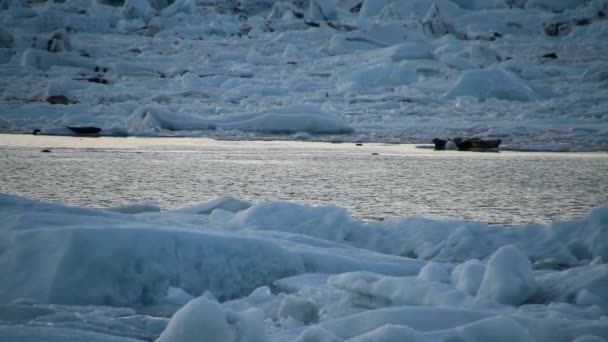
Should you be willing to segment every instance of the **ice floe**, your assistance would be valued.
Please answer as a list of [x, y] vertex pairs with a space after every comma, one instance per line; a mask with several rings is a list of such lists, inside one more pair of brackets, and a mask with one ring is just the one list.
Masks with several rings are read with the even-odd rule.
[[159, 211], [147, 202], [110, 210], [79, 208], [41, 202], [10, 195], [0, 195], [0, 271], [11, 276], [0, 280], [0, 332], [6, 341], [50, 340], [62, 341], [69, 337], [81, 341], [199, 341], [202, 335], [213, 336], [214, 341], [388, 341], [406, 338], [417, 341], [476, 341], [492, 339], [511, 341], [591, 341], [608, 339], [608, 304], [606, 254], [606, 208], [594, 208], [584, 218], [541, 226], [491, 227], [479, 222], [445, 221], [411, 218], [378, 222], [357, 222], [342, 208], [299, 205], [285, 202], [251, 203], [227, 196], [180, 210]]

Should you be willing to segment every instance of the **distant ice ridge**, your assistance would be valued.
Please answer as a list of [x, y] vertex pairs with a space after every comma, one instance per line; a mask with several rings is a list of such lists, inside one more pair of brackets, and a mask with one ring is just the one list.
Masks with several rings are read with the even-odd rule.
[[[39, 4], [19, 0], [3, 2], [0, 14], [0, 73], [4, 82], [0, 99], [0, 132], [29, 133], [38, 128], [42, 134], [73, 134], [65, 126], [94, 126], [102, 128], [101, 135], [202, 136], [233, 139], [298, 139], [330, 141], [360, 141], [428, 143], [434, 138], [473, 137], [502, 139], [501, 148], [515, 150], [583, 151], [608, 150], [607, 69], [603, 58], [608, 52], [605, 38], [608, 6], [605, 0], [582, 1], [570, 0], [409, 0], [219, 1], [115, 0], [50, 2]], [[147, 119], [138, 115], [149, 112]]]
[[217, 130], [239, 130], [245, 132], [275, 133], [293, 133], [304, 132], [316, 134], [331, 134], [352, 133], [353, 129], [338, 115], [321, 111], [318, 107], [309, 105], [297, 105], [286, 107], [266, 110], [261, 112], [233, 115], [222, 119], [208, 120], [202, 119], [192, 116], [182, 115], [169, 112], [160, 108], [151, 106], [139, 108], [130, 115], [128, 121], [129, 132], [133, 134], [157, 133], [164, 131]]
[[87, 341], [199, 341], [202, 333], [218, 341], [398, 341], [406, 337], [416, 341], [471, 340], [539, 341], [608, 340], [607, 242], [608, 207], [595, 208], [581, 219], [557, 222], [544, 226], [497, 227], [475, 222], [404, 218], [368, 224], [354, 220], [346, 210], [329, 206], [321, 207], [282, 202], [249, 203], [227, 195], [180, 210], [158, 212], [151, 203], [106, 209], [87, 209], [35, 201], [11, 195], [0, 195], [0, 272], [12, 275], [0, 278], [0, 333], [7, 342], [44, 338], [59, 342], [72, 335]]

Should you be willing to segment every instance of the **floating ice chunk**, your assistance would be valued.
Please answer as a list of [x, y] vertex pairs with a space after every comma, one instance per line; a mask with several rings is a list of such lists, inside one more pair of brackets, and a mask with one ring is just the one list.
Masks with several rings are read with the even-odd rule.
[[576, 304], [582, 306], [586, 306], [597, 305], [603, 303], [603, 302], [602, 298], [596, 295], [590, 291], [586, 289], [581, 289], [576, 296], [575, 301]]
[[179, 13], [183, 13], [193, 15], [197, 13], [197, 7], [195, 2], [191, 0], [177, 0], [169, 6], [165, 8], [161, 11], [161, 16], [173, 16]]
[[521, 252], [517, 247], [511, 245], [500, 248], [490, 259], [480, 287], [478, 291], [478, 295], [490, 298], [500, 303], [511, 305], [519, 305], [523, 303], [533, 295], [534, 295], [537, 289], [537, 285], [532, 270], [532, 266], [526, 255]]
[[373, 1], [363, 1], [363, 3], [361, 7], [359, 15], [362, 17], [372, 17], [378, 15], [381, 11], [387, 2], [389, 0], [375, 0]]
[[585, 3], [578, 0], [528, 0], [526, 3], [526, 8], [531, 9], [541, 8], [549, 10], [555, 12], [562, 12], [568, 9], [573, 9]]
[[415, 71], [410, 69], [407, 64], [388, 61], [374, 64], [349, 68], [339, 73], [334, 77], [334, 81], [337, 85], [337, 88], [341, 90], [358, 90], [371, 87], [389, 87], [409, 84], [417, 81], [417, 76]]
[[183, 305], [187, 304], [189, 302], [194, 299], [194, 297], [181, 288], [175, 287], [169, 287], [167, 291], [167, 296], [162, 299], [162, 303], [170, 304]]
[[187, 130], [207, 130], [215, 127], [211, 122], [192, 116], [170, 112], [159, 106], [148, 105], [137, 108], [127, 119], [127, 128], [130, 134], [140, 134], [148, 132], [156, 132], [159, 130], [168, 130], [172, 131]]
[[160, 212], [161, 208], [156, 204], [148, 201], [141, 202], [127, 205], [124, 206], [112, 207], [104, 209], [105, 210], [128, 214], [135, 214], [149, 212]]
[[174, 314], [167, 327], [155, 342], [199, 342], [203, 336], [210, 341], [219, 342], [233, 342], [235, 333], [228, 324], [226, 314], [219, 304], [204, 297], [198, 297], [188, 303]]
[[553, 301], [573, 302], [579, 305], [584, 306], [596, 305], [602, 308], [608, 312], [608, 293], [605, 289], [608, 282], [608, 264], [598, 264], [596, 265], [588, 265], [576, 267], [561, 271], [550, 272], [536, 278], [539, 285], [539, 291], [543, 298], [547, 298]]
[[357, 304], [373, 308], [388, 305], [440, 306], [465, 307], [480, 307], [487, 308], [496, 306], [496, 304], [489, 301], [478, 300], [448, 284], [422, 280], [415, 277], [396, 277], [382, 276], [365, 272], [353, 272], [331, 276], [328, 281], [330, 285], [349, 292], [352, 296], [352, 300]]
[[451, 277], [454, 285], [461, 290], [466, 292], [471, 295], [475, 296], [482, 282], [486, 267], [484, 264], [477, 260], [473, 259], [457, 265], [452, 272]]
[[306, 132], [316, 134], [341, 134], [354, 132], [346, 121], [336, 114], [322, 111], [318, 106], [308, 105], [295, 105], [286, 107], [271, 109], [256, 113], [236, 115], [227, 118], [217, 123], [217, 128], [256, 132], [273, 133], [287, 133]]
[[291, 44], [287, 44], [284, 50], [282, 57], [287, 60], [292, 60], [300, 58], [302, 54], [301, 54], [300, 50], [296, 47], [296, 45], [289, 43]]
[[[223, 300], [243, 296], [259, 286], [305, 271], [301, 259], [269, 240], [250, 238], [228, 233], [219, 234], [201, 230], [183, 229], [138, 221], [136, 217], [100, 210], [69, 208], [39, 202], [35, 210], [31, 205], [28, 217], [15, 220], [3, 220], [0, 224], [0, 268], [11, 275], [0, 280], [0, 303], [9, 302], [17, 298], [31, 298], [41, 303], [112, 305], [154, 305], [165, 297], [169, 286], [179, 287], [196, 296], [209, 289]], [[17, 206], [29, 203], [11, 196], [0, 196], [0, 216], [13, 217]]]
[[432, 3], [427, 13], [422, 22], [423, 29], [424, 33], [431, 37], [440, 37], [446, 35], [449, 31], [449, 25], [444, 22], [440, 14], [439, 8], [436, 3]]
[[314, 326], [304, 330], [298, 337], [294, 342], [342, 342], [342, 340], [327, 330], [322, 327], [318, 326]]
[[395, 62], [399, 62], [405, 60], [428, 59], [432, 59], [433, 55], [431, 54], [430, 47], [427, 43], [421, 42], [407, 42], [405, 43], [397, 44], [386, 48], [377, 50], [377, 53], [385, 56], [391, 58], [391, 60]]
[[21, 65], [48, 71], [52, 66], [64, 66], [77, 67], [89, 69], [94, 69], [95, 66], [93, 62], [88, 59], [76, 55], [61, 53], [53, 53], [36, 49], [28, 49], [23, 52], [21, 60]]
[[247, 61], [249, 64], [258, 66], [261, 65], [274, 65], [278, 64], [278, 60], [274, 58], [269, 57], [261, 55], [260, 53], [254, 50], [251, 50], [247, 55]]
[[195, 88], [202, 87], [206, 86], [205, 82], [203, 82], [199, 76], [191, 72], [185, 72], [181, 77], [181, 83], [182, 87], [186, 89], [191, 88]]
[[446, 340], [453, 341], [472, 342], [485, 341], [508, 342], [516, 341], [521, 342], [533, 342], [535, 341], [530, 334], [527, 329], [519, 324], [511, 318], [502, 316], [498, 316], [485, 319], [457, 328], [448, 334]]
[[186, 208], [178, 209], [173, 212], [180, 213], [197, 214], [208, 215], [217, 209], [219, 209], [233, 213], [241, 211], [251, 207], [251, 203], [247, 201], [241, 200], [230, 195], [224, 195], [215, 199], [205, 202]]
[[274, 285], [281, 291], [288, 293], [298, 292], [299, 291], [306, 287], [311, 287], [311, 288], [324, 286], [327, 282], [327, 279], [331, 276], [330, 274], [312, 273], [306, 273], [282, 279], [275, 281]]
[[335, 33], [332, 37], [327, 51], [332, 54], [345, 54], [360, 50], [366, 50], [390, 47], [390, 46], [403, 43], [409, 43], [424, 42], [424, 35], [407, 30], [403, 26], [396, 23], [383, 24], [373, 24], [363, 29], [345, 33]]
[[448, 283], [450, 280], [450, 276], [448, 272], [445, 267], [437, 263], [429, 262], [422, 268], [418, 276], [418, 279], [422, 280], [438, 282], [444, 283]]
[[290, 317], [299, 321], [306, 323], [310, 323], [318, 321], [319, 318], [317, 306], [313, 303], [306, 299], [292, 295], [284, 296], [279, 309], [279, 317]]
[[425, 342], [429, 341], [424, 335], [409, 327], [400, 325], [390, 324], [386, 324], [376, 329], [348, 340], [350, 342], [395, 342], [399, 341], [418, 342]]
[[15, 40], [11, 33], [8, 32], [5, 28], [1, 27], [0, 28], [0, 48], [10, 48], [14, 47], [15, 41]]
[[129, 19], [141, 19], [147, 22], [155, 16], [156, 16], [157, 12], [151, 5], [148, 0], [125, 0], [122, 10], [122, 14], [124, 18]]
[[492, 68], [488, 69], [474, 70], [465, 71], [451, 90], [446, 93], [443, 97], [454, 98], [461, 96], [471, 96], [483, 100], [490, 98], [496, 98], [505, 100], [520, 101], [527, 101], [539, 99], [539, 95], [523, 80], [511, 73], [500, 68]]
[[233, 212], [221, 209], [214, 209], [209, 215], [209, 222], [212, 223], [216, 223], [225, 221], [232, 217], [234, 213]]
[[451, 0], [455, 3], [464, 9], [471, 10], [489, 10], [507, 8], [506, 0]]
[[342, 241], [345, 237], [349, 235], [354, 221], [346, 209], [329, 206], [306, 206], [289, 202], [262, 202], [250, 208], [235, 215], [230, 222], [236, 225], [241, 225], [259, 227], [258, 229], [284, 231], [310, 235], [334, 241]]
[[605, 339], [602, 338], [594, 335], [584, 335], [578, 337], [574, 340], [571, 342], [605, 342]]
[[76, 328], [75, 329], [69, 328], [46, 326], [0, 325], [0, 334], [3, 342], [32, 342], [36, 341], [55, 342], [63, 342], [67, 341], [80, 342], [140, 342], [142, 340], [99, 333]]
[[425, 332], [449, 329], [474, 322], [493, 315], [490, 313], [481, 311], [451, 308], [440, 308], [403, 306], [405, 307], [388, 308], [373, 310], [369, 310], [346, 317], [321, 323], [319, 325], [341, 338], [346, 339], [361, 335], [388, 324], [392, 324], [410, 327], [416, 331]]
[[48, 40], [47, 47], [48, 52], [54, 52], [71, 51], [72, 49], [69, 37], [67, 31], [64, 29], [60, 29], [53, 32], [50, 36]]
[[310, 134], [306, 132], [298, 132], [291, 136], [295, 140], [309, 140], [313, 138], [314, 137]]
[[311, 20], [336, 20], [338, 14], [335, 0], [311, 0], [308, 13], [308, 18]]
[[237, 333], [234, 342], [269, 342], [268, 338], [265, 331], [264, 318], [265, 318], [264, 311], [258, 308], [252, 308], [239, 313], [233, 313], [227, 317], [231, 320], [236, 319], [236, 324], [234, 326]]

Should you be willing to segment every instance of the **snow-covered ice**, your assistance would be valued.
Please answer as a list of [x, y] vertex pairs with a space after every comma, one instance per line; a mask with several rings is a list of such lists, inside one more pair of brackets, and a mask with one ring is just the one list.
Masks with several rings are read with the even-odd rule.
[[153, 203], [138, 203], [113, 210], [80, 208], [42, 202], [11, 195], [0, 195], [0, 271], [9, 277], [0, 278], [0, 333], [4, 341], [72, 340], [93, 341], [201, 341], [203, 337], [219, 341], [400, 341], [405, 338], [415, 341], [599, 341], [608, 339], [608, 270], [605, 261], [608, 256], [608, 207], [593, 208], [583, 218], [544, 225], [504, 227], [475, 222], [405, 218], [374, 222], [355, 221], [345, 209], [273, 201], [249, 202], [226, 196], [178, 210], [160, 211]]
[[435, 137], [465, 137], [500, 138], [504, 149], [580, 151], [608, 149], [607, 39], [608, 3], [604, 0], [436, 0], [318, 0], [264, 1], [156, 0], [71, 0], [58, 2], [2, 1], [0, 37], [0, 133], [29, 133], [38, 128], [42, 134], [73, 134], [65, 126], [97, 126], [103, 135], [204, 136], [223, 139], [283, 139], [428, 143]]

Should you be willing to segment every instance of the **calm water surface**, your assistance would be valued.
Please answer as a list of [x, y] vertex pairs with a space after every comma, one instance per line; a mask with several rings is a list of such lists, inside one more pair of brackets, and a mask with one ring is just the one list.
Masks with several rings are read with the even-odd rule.
[[[176, 208], [211, 199], [226, 193], [248, 200], [287, 200], [311, 204], [334, 205], [347, 208], [358, 218], [371, 220], [397, 216], [421, 215], [429, 217], [477, 220], [500, 224], [544, 223], [559, 219], [581, 216], [591, 207], [608, 204], [608, 153], [524, 153], [520, 152], [474, 153], [420, 149], [410, 145], [304, 143], [300, 142], [270, 142], [216, 141], [198, 138], [91, 138], [12, 135], [0, 135], [0, 192], [17, 194], [33, 198], [88, 207], [111, 207], [144, 200], [153, 201], [165, 209]], [[42, 148], [49, 148], [52, 153], [41, 153]]]

